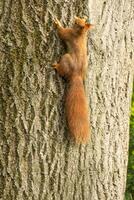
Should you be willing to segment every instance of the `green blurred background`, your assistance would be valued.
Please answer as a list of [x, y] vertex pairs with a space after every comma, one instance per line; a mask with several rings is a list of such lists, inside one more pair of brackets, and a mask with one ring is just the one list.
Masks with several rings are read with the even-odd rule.
[[129, 156], [128, 167], [127, 182], [126, 191], [125, 200], [134, 200], [134, 82], [133, 85], [133, 90], [132, 101], [130, 122], [130, 134], [129, 149]]

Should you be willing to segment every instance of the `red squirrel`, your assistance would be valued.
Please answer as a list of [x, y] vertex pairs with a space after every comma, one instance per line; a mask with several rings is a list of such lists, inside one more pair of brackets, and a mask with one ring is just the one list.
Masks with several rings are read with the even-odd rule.
[[65, 104], [65, 109], [67, 121], [69, 127], [70, 133], [73, 137], [76, 143], [87, 143], [89, 138], [90, 132], [90, 128], [88, 112], [88, 107], [84, 89], [83, 80], [84, 80], [87, 67], [87, 33], [89, 29], [93, 26], [89, 23], [86, 23], [86, 19], [82, 19], [78, 17], [75, 17], [74, 24], [72, 28], [64, 28], [61, 24], [56, 18], [55, 23], [58, 33], [60, 37], [66, 44], [68, 48], [68, 53], [62, 56], [59, 62], [60, 63], [55, 63], [52, 65], [57, 71], [60, 75], [66, 78], [68, 82], [68, 86], [66, 95]]

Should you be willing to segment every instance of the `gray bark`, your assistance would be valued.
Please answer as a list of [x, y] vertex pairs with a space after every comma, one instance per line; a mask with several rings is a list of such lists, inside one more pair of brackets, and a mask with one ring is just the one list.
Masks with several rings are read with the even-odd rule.
[[[112, 200], [123, 200], [125, 190], [128, 150], [129, 128], [129, 112], [133, 72], [133, 55], [134, 43], [133, 26], [132, 22], [134, 6], [132, 0], [123, 1], [77, 0], [68, 1], [14, 0], [2, 0], [0, 3], [0, 17], [1, 21], [0, 32], [0, 57], [1, 61], [0, 74], [0, 139], [1, 143], [0, 156], [0, 199], [17, 200], [27, 199], [38, 200]], [[81, 16], [88, 15], [94, 25], [94, 29], [90, 32], [88, 45], [89, 61], [89, 68], [85, 84], [87, 96], [89, 100], [90, 116], [92, 131], [91, 140], [88, 145], [77, 145], [71, 142], [68, 129], [66, 123], [64, 109], [64, 95], [66, 82], [52, 69], [51, 64], [64, 53], [64, 49], [63, 45], [56, 34], [53, 24], [53, 13], [66, 26], [72, 24], [74, 15]]]

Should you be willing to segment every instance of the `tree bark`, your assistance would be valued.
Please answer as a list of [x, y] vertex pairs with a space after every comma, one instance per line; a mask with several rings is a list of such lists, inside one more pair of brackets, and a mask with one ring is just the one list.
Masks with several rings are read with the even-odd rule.
[[[16, 200], [52, 200], [123, 200], [126, 180], [129, 132], [129, 111], [132, 86], [133, 70], [134, 36], [132, 23], [134, 6], [132, 0], [123, 1], [77, 0], [68, 1], [18, 0], [3, 0], [0, 4], [0, 17], [1, 21], [0, 34], [0, 56], [1, 60], [0, 75], [0, 139], [1, 143], [0, 164], [0, 199]], [[89, 100], [90, 116], [92, 131], [91, 140], [88, 145], [76, 145], [71, 141], [65, 118], [64, 107], [64, 95], [66, 82], [55, 72], [51, 66], [52, 63], [63, 54], [64, 48], [56, 33], [53, 23], [55, 15], [64, 25], [69, 26], [73, 23], [74, 15], [79, 16], [87, 15], [91, 20], [94, 25], [94, 29], [90, 32], [88, 45], [89, 59], [89, 68], [85, 84], [87, 96]]]

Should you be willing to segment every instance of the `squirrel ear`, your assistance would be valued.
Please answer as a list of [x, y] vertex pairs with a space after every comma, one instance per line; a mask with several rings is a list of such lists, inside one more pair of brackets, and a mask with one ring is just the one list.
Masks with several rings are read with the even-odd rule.
[[95, 25], [88, 23], [86, 23], [85, 26], [86, 29], [90, 29]]

